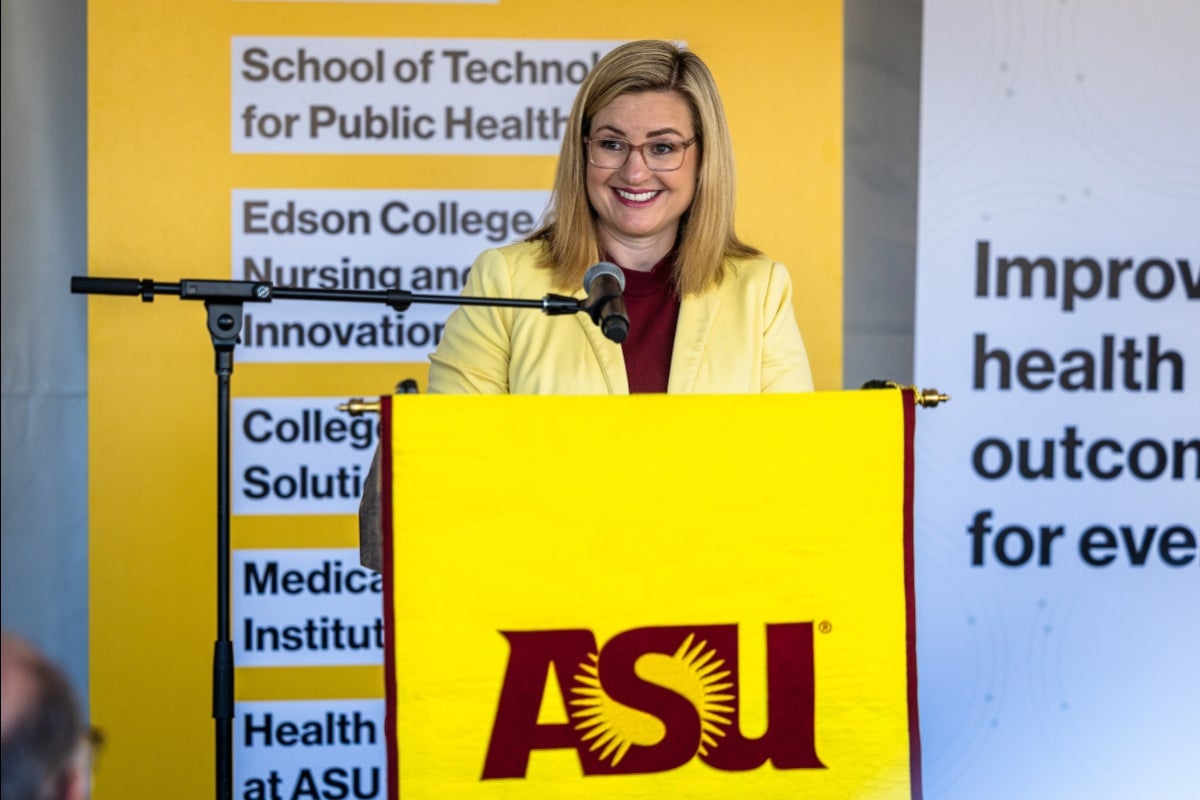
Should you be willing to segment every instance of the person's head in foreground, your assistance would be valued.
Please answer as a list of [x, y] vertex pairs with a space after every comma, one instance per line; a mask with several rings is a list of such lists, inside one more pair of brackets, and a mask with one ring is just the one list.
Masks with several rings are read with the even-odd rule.
[[6, 632], [2, 636], [2, 654], [0, 658], [0, 741], [2, 745], [2, 765], [0, 769], [0, 800], [80, 800], [89, 794], [86, 739], [83, 716], [70, 683], [59, 668], [27, 641]]

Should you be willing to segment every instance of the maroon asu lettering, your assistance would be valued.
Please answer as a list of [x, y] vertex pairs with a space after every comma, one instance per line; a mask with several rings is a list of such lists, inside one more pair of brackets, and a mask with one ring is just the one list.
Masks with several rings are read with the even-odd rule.
[[[815, 665], [812, 622], [766, 625], [767, 730], [755, 740], [741, 734], [737, 628], [736, 624], [637, 628], [617, 634], [600, 650], [590, 630], [502, 631], [511, 651], [483, 770], [482, 779], [525, 778], [530, 754], [536, 750], [575, 749], [584, 775], [640, 774], [672, 770], [697, 757], [713, 768], [728, 771], [753, 770], [769, 762], [776, 769], [824, 768], [815, 748]], [[570, 721], [563, 723], [538, 723], [547, 676], [553, 668]]]

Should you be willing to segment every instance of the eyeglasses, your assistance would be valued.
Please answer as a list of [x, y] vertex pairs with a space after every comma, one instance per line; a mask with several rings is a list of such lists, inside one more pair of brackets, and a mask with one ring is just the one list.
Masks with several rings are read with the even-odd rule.
[[85, 734], [84, 740], [93, 778], [98, 770], [98, 763], [106, 741], [105, 731], [93, 725], [88, 728]]
[[619, 169], [626, 163], [631, 152], [638, 151], [647, 167], [653, 171], [665, 172], [678, 170], [683, 164], [687, 149], [698, 141], [698, 136], [683, 142], [664, 140], [656, 140], [637, 145], [621, 139], [584, 137], [590, 163], [602, 169]]
[[95, 725], [90, 725], [85, 734], [85, 739], [93, 756], [97, 756], [103, 749], [106, 739], [104, 731]]

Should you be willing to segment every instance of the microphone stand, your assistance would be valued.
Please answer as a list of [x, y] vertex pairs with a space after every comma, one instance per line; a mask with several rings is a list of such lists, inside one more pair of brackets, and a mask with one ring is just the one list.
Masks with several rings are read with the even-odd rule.
[[233, 371], [233, 354], [243, 328], [243, 307], [245, 303], [268, 303], [276, 299], [376, 303], [384, 304], [401, 313], [415, 303], [450, 305], [476, 305], [541, 309], [547, 315], [573, 314], [584, 310], [598, 323], [601, 304], [609, 301], [609, 297], [587, 304], [569, 296], [549, 294], [538, 300], [419, 294], [397, 289], [381, 290], [322, 290], [303, 288], [278, 287], [267, 281], [182, 280], [177, 283], [162, 283], [147, 279], [72, 276], [71, 293], [140, 296], [144, 302], [152, 302], [157, 295], [175, 295], [184, 300], [203, 300], [207, 310], [207, 327], [214, 346], [217, 389], [217, 635], [213, 656], [213, 715], [216, 727], [216, 795], [219, 800], [233, 800], [234, 650], [230, 632], [230, 381]]

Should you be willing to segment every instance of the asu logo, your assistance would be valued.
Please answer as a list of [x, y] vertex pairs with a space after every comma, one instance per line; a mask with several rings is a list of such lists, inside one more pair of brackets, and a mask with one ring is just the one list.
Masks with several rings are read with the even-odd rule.
[[[815, 666], [812, 622], [766, 625], [767, 731], [753, 740], [741, 735], [737, 628], [736, 624], [637, 628], [617, 634], [600, 650], [590, 630], [502, 631], [511, 649], [482, 775], [483, 779], [524, 778], [531, 752], [539, 749], [576, 749], [584, 776], [651, 773], [676, 769], [697, 757], [712, 768], [728, 771], [754, 770], [769, 762], [776, 769], [824, 768], [815, 748]], [[561, 690], [570, 722], [548, 724], [537, 721], [551, 668]]]

